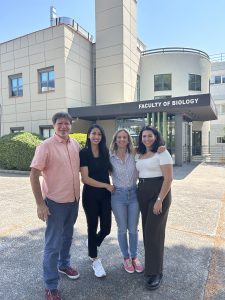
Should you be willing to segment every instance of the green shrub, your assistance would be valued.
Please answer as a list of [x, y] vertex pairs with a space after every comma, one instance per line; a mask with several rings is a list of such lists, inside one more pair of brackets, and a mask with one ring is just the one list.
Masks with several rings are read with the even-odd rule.
[[43, 139], [41, 136], [27, 132], [16, 132], [18, 133], [13, 133], [0, 137], [0, 168], [12, 170], [28, 170], [34, 154], [37, 145], [40, 144]]
[[69, 135], [70, 137], [76, 140], [77, 140], [77, 141], [80, 145], [81, 149], [84, 148], [86, 141], [87, 135], [83, 133], [73, 133]]

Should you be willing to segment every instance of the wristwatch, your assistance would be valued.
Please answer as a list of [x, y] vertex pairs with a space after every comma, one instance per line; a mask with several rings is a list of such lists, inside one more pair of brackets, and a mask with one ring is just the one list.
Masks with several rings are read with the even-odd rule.
[[161, 198], [159, 197], [158, 196], [157, 201], [161, 201]]

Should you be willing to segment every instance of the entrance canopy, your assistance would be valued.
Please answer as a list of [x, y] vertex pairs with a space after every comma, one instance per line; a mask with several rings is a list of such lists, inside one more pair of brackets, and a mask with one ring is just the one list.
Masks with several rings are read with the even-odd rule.
[[102, 105], [82, 107], [73, 108], [69, 108], [68, 111], [73, 118], [78, 118], [91, 121], [100, 120], [119, 118], [145, 117], [147, 113], [160, 112], [166, 112], [169, 114], [181, 114], [192, 121], [206, 121], [213, 120], [217, 119], [217, 114], [215, 105], [212, 99], [210, 94], [196, 94], [198, 95], [193, 95], [170, 98], [162, 99], [133, 102], [122, 103], [116, 104]]

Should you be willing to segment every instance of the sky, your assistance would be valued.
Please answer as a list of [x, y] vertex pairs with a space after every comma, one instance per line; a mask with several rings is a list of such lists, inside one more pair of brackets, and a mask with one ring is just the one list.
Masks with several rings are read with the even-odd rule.
[[[146, 45], [147, 49], [151, 49], [165, 47], [186, 47], [198, 49], [204, 51], [210, 55], [225, 53], [225, 39], [224, 35], [225, 23], [225, 0], [217, 0], [214, 5], [211, 0], [137, 0], [137, 30], [139, 39]], [[0, 5], [0, 43], [50, 26], [50, 6], [53, 5], [56, 9], [58, 17], [71, 17], [88, 32], [95, 36], [95, 0], [7, 0], [1, 0]]]

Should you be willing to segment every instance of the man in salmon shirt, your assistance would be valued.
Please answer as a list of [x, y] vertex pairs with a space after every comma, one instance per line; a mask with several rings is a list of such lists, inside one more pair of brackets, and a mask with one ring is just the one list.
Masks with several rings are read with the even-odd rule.
[[[30, 179], [33, 192], [36, 201], [38, 218], [46, 222], [45, 240], [43, 264], [43, 274], [45, 286], [45, 295], [47, 300], [61, 300], [61, 296], [58, 290], [59, 272], [64, 274], [72, 279], [76, 279], [80, 276], [77, 270], [70, 265], [70, 249], [72, 241], [73, 232], [73, 228], [77, 218], [78, 212], [80, 193], [80, 189], [79, 170], [80, 166], [79, 155], [79, 143], [69, 137], [72, 123], [72, 118], [67, 112], [59, 112], [52, 116], [53, 125], [55, 132], [54, 136], [47, 139], [37, 147], [31, 165]], [[40, 175], [43, 177], [42, 186], [39, 180]]]

